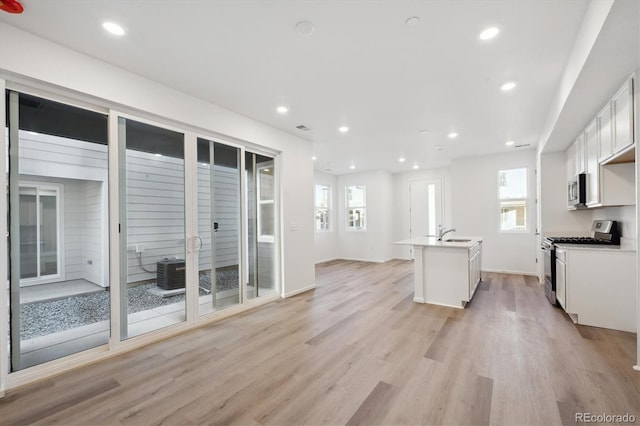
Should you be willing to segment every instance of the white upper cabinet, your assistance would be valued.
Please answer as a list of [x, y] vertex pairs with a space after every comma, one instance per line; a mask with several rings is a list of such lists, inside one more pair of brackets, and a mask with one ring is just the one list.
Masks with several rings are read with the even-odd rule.
[[600, 147], [599, 161], [602, 161], [610, 157], [613, 153], [613, 138], [612, 134], [613, 132], [611, 116], [611, 104], [609, 101], [600, 112], [597, 117], [599, 131]]
[[575, 150], [575, 146], [573, 143], [566, 152], [566, 160], [567, 182], [574, 178], [576, 174], [576, 165]]
[[612, 100], [612, 107], [614, 120], [613, 131], [613, 153], [615, 154], [633, 144], [634, 140], [633, 123], [633, 78], [630, 78], [616, 94]]
[[599, 158], [599, 152], [600, 154], [597, 119], [596, 121], [595, 117], [585, 130], [584, 135], [584, 146], [586, 149], [586, 171], [587, 175], [586, 180], [586, 202], [587, 206], [592, 206], [600, 203], [600, 186], [599, 171], [600, 167]]
[[574, 144], [575, 146], [575, 158], [576, 164], [575, 168], [576, 174], [586, 173], [586, 169], [585, 142], [584, 133], [581, 133], [577, 138]]

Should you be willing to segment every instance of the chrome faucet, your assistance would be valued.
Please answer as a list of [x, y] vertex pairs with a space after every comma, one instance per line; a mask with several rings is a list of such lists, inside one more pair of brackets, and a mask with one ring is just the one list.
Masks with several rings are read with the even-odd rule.
[[447, 233], [454, 232], [457, 230], [453, 228], [448, 229], [442, 228], [441, 228], [438, 235], [438, 241], [442, 241], [443, 238]]

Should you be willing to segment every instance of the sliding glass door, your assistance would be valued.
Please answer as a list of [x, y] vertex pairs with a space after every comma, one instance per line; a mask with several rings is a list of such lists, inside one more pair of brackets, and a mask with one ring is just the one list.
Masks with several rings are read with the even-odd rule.
[[60, 255], [59, 236], [61, 227], [59, 205], [60, 191], [59, 187], [23, 183], [19, 188], [20, 229], [21, 265], [21, 283], [26, 286], [28, 283], [37, 284], [43, 280], [60, 278]]
[[107, 115], [43, 98], [13, 91], [6, 91], [8, 135], [9, 252], [10, 326], [10, 372], [19, 370], [108, 343], [110, 329], [108, 210], [108, 158]]
[[195, 323], [199, 317], [261, 297], [276, 296], [278, 284], [278, 201], [277, 162], [273, 156], [247, 150], [241, 145], [197, 137], [193, 133], [113, 112], [98, 111], [10, 90], [5, 95], [7, 110], [7, 139], [8, 249], [9, 313], [0, 308], [9, 324], [8, 369], [11, 373], [109, 343], [116, 347], [123, 341], [187, 321]]
[[277, 263], [276, 238], [277, 211], [275, 197], [276, 199], [275, 163], [274, 158], [246, 151], [245, 158], [247, 221], [248, 236], [247, 241], [248, 252], [246, 269], [247, 273], [247, 299], [276, 294], [276, 284], [275, 280]]

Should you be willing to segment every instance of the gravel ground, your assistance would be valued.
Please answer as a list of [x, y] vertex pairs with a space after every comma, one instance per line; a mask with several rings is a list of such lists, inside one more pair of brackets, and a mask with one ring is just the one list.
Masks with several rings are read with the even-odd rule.
[[[21, 305], [21, 316], [20, 333], [21, 341], [109, 319], [109, 291], [100, 291], [93, 293], [46, 301], [38, 302]], [[162, 297], [148, 291], [155, 286], [155, 282], [128, 288], [128, 313], [130, 314], [154, 308], [160, 306], [183, 302], [185, 298], [184, 294], [167, 297]], [[217, 292], [238, 288], [238, 272], [234, 269], [217, 271]], [[207, 295], [211, 288], [210, 273], [200, 274], [200, 295]]]

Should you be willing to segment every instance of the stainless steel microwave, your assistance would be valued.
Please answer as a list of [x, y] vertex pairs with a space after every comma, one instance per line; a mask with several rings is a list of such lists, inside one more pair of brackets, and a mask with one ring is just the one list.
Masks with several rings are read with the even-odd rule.
[[572, 179], [568, 183], [568, 205], [577, 207], [586, 206], [586, 173], [582, 173], [577, 175]]

